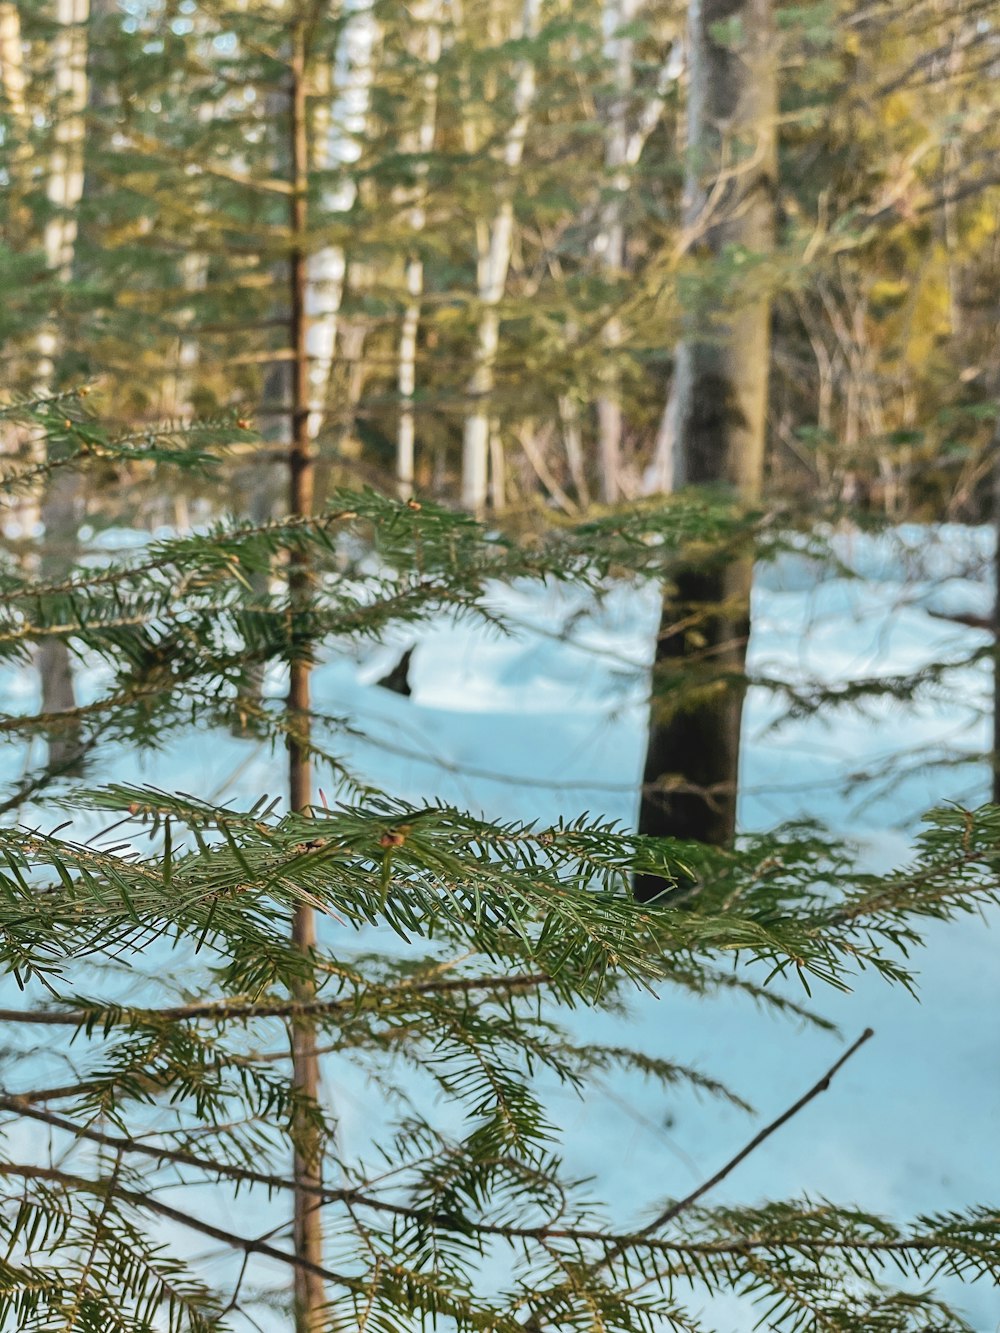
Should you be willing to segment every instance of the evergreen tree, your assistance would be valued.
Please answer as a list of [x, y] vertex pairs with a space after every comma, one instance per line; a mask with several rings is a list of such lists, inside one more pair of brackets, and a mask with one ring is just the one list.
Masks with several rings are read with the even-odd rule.
[[[225, 1329], [287, 1319], [274, 1273], [307, 1276], [324, 1301], [307, 1309], [314, 1328], [705, 1329], [697, 1310], [707, 1291], [745, 1292], [770, 1328], [965, 1329], [926, 1284], [935, 1276], [1000, 1277], [1000, 1222], [988, 1206], [900, 1224], [845, 1205], [803, 1200], [741, 1208], [712, 1205], [711, 1188], [822, 1089], [870, 1034], [693, 1193], [664, 1201], [653, 1220], [611, 1217], [563, 1169], [542, 1085], [553, 1077], [580, 1091], [605, 1070], [629, 1071], [740, 1102], [709, 1073], [570, 1035], [565, 1007], [619, 1008], [635, 985], [710, 995], [735, 989], [800, 1019], [809, 1013], [770, 983], [781, 975], [839, 988], [862, 966], [897, 984], [913, 985], [907, 959], [922, 925], [996, 902], [1000, 812], [945, 809], [930, 815], [913, 864], [883, 877], [857, 872], [848, 849], [802, 829], [744, 840], [734, 851], [638, 836], [584, 817], [547, 827], [489, 821], [444, 804], [413, 805], [359, 785], [336, 764], [335, 721], [312, 714], [308, 732], [280, 698], [263, 698], [251, 722], [263, 736], [294, 743], [333, 771], [338, 803], [287, 810], [267, 796], [244, 811], [189, 795], [118, 784], [88, 791], [77, 781], [36, 798], [34, 822], [2, 829], [0, 955], [21, 996], [2, 1013], [21, 1055], [0, 1102], [8, 1133], [0, 1166], [6, 1239], [0, 1317], [11, 1328]], [[15, 562], [5, 567], [0, 643], [10, 660], [53, 638], [103, 662], [101, 687], [72, 719], [93, 744], [161, 745], [184, 726], [226, 725], [247, 703], [239, 688], [245, 661], [280, 661], [434, 615], [491, 615], [489, 588], [498, 580], [556, 577], [598, 590], [616, 570], [660, 581], [700, 543], [747, 540], [746, 521], [730, 504], [691, 496], [515, 545], [458, 513], [345, 492], [323, 509], [266, 524], [224, 523], [199, 534], [158, 540], [44, 584]], [[240, 426], [117, 436], [90, 419], [79, 396], [66, 395], [5, 410], [29, 431], [58, 437], [42, 468], [203, 467], [247, 434]], [[379, 1078], [392, 1122], [361, 1160], [340, 1150], [333, 1111], [303, 1083], [282, 1028], [300, 1022], [325, 1054]], [[284, 1203], [308, 1190], [325, 1222], [318, 1257], [286, 1242]], [[684, 901], [635, 902], [629, 887], [633, 872], [690, 887]], [[401, 945], [351, 960], [343, 945], [363, 925], [395, 933]], [[14, 714], [2, 723], [9, 737], [26, 737], [69, 719]], [[189, 1258], [191, 1242], [209, 1240], [236, 1260], [228, 1271]], [[304, 908], [318, 913], [319, 930], [306, 952], [290, 928]], [[10, 497], [34, 483], [36, 469], [11, 468], [2, 484]], [[307, 1151], [315, 1179], [287, 1171], [288, 1148]], [[757, 523], [761, 554], [783, 544], [780, 532]], [[261, 567], [284, 572], [263, 586], [249, 576]]]
[[[3, 959], [26, 998], [5, 1014], [12, 1031], [42, 1034], [30, 1061], [81, 1056], [75, 1076], [2, 1091], [8, 1121], [48, 1127], [46, 1145], [10, 1134], [5, 1221], [10, 1238], [0, 1306], [11, 1327], [230, 1327], [277, 1302], [297, 1329], [411, 1327], [424, 1318], [474, 1328], [695, 1327], [701, 1291], [732, 1288], [760, 1298], [771, 1327], [960, 1328], [930, 1297], [882, 1288], [879, 1267], [996, 1276], [995, 1212], [923, 1220], [909, 1232], [865, 1214], [807, 1203], [721, 1211], [699, 1192], [666, 1204], [651, 1227], [597, 1215], [555, 1158], [536, 1070], [578, 1086], [617, 1067], [727, 1095], [708, 1075], [569, 1038], [560, 1005], [617, 1006], [634, 982], [708, 992], [733, 987], [798, 1014], [751, 969], [842, 985], [859, 965], [899, 982], [920, 921], [995, 899], [995, 811], [935, 813], [914, 867], [880, 879], [857, 874], [843, 848], [795, 833], [715, 851], [579, 820], [543, 830], [400, 801], [366, 788], [338, 761], [337, 727], [310, 699], [310, 668], [321, 650], [446, 613], [488, 616], [491, 580], [559, 578], [599, 593], [611, 578], [650, 579], [671, 590], [660, 641], [668, 718], [655, 716], [642, 832], [731, 840], [749, 563], [783, 543], [777, 502], [766, 521], [723, 495], [679, 495], [662, 510], [629, 508], [551, 530], [521, 520], [522, 547], [414, 496], [431, 490], [477, 511], [539, 496], [569, 513], [679, 479], [729, 481], [752, 503], [767, 469], [772, 495], [808, 486], [824, 501], [867, 501], [895, 514], [947, 494], [955, 514], [980, 512], [996, 401], [985, 305], [995, 267], [995, 29], [975, 0], [777, 10], [763, 3], [696, 6], [686, 42], [682, 5], [562, 1], [329, 7], [33, 0], [0, 6], [1, 327], [11, 406], [0, 413], [8, 545], [0, 639], [10, 660], [47, 663], [40, 711], [0, 719], [29, 762], [2, 807], [32, 820], [4, 833]], [[53, 783], [112, 745], [157, 746], [192, 722], [270, 741], [290, 758], [289, 812], [265, 800], [242, 813], [177, 793]], [[391, 1174], [342, 1155], [318, 1083], [325, 1051], [372, 1069], [402, 1097], [414, 1068], [442, 1090], [463, 1127], [420, 1104], [382, 1143]], [[74, 521], [105, 492], [111, 523], [183, 522], [184, 499], [236, 515], [121, 559], [77, 549]], [[906, 699], [953, 664], [835, 690], [770, 681], [794, 715], [887, 692]], [[263, 1240], [204, 1219], [226, 1186], [280, 1229]], [[367, 922], [405, 937], [407, 953], [347, 962], [340, 932]], [[230, 1282], [187, 1258], [184, 1234], [211, 1236], [248, 1266]], [[268, 1293], [258, 1258], [290, 1270], [293, 1295]], [[73, 661], [101, 662], [98, 685], [73, 691]], [[336, 484], [391, 480], [406, 504]], [[315, 767], [325, 766], [340, 805], [317, 807]], [[104, 425], [70, 386], [94, 375]], [[273, 519], [277, 465], [290, 467], [289, 501]], [[121, 816], [128, 844], [83, 836]], [[495, 1256], [520, 1263], [507, 1286], [493, 1280]], [[694, 404], [740, 407], [699, 424]], [[751, 89], [740, 56], [762, 57]], [[280, 700], [264, 668], [284, 671]]]

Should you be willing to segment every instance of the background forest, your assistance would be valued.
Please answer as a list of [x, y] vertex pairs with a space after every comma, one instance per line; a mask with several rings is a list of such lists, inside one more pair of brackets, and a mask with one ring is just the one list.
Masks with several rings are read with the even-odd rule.
[[[993, 1330], [1000, 1319], [1000, 1233], [989, 1129], [997, 1104], [994, 948], [984, 934], [998, 897], [1000, 706], [995, 529], [1000, 482], [1000, 7], [995, 0], [820, 0], [411, 0], [267, 3], [0, 0], [0, 733], [0, 1025], [0, 1326], [5, 1330], [598, 1331]], [[812, 1102], [870, 1057], [871, 1023], [885, 1034], [879, 1082], [850, 1085], [821, 1121]], [[797, 1057], [753, 1011], [759, 1008], [809, 1034]], [[647, 1136], [642, 1155], [624, 1151], [615, 1107]], [[747, 1137], [748, 1092], [764, 1118]]]
[[[685, 197], [688, 49], [684, 6], [656, 3], [344, 5], [306, 11], [303, 146], [296, 163], [288, 92], [289, 16], [282, 7], [4, 5], [4, 373], [11, 390], [98, 381], [113, 419], [155, 422], [239, 406], [277, 439], [288, 429], [289, 304], [281, 271], [293, 238], [306, 255], [305, 296], [309, 317], [309, 431], [334, 477], [410, 487], [481, 510], [543, 501], [565, 511], [669, 489], [677, 467], [669, 403], [677, 343], [696, 312], [763, 292], [774, 297], [774, 347], [768, 415], [768, 478], [784, 493], [863, 501], [894, 515], [981, 516], [984, 454], [993, 421], [997, 267], [996, 22], [992, 4], [964, 3], [705, 7], [707, 28], [766, 25], [767, 73], [776, 86], [773, 233], [766, 246], [710, 244], [728, 201], [722, 188], [693, 214]], [[733, 179], [754, 172], [753, 153], [732, 134], [721, 150]], [[309, 178], [302, 235], [290, 238], [292, 171]]]

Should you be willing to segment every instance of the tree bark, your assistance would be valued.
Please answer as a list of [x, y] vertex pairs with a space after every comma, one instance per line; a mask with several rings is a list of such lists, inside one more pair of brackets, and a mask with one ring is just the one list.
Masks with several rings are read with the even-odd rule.
[[[46, 639], [38, 647], [36, 662], [40, 680], [42, 712], [54, 716], [47, 742], [47, 763], [53, 776], [63, 776], [79, 771], [83, 753], [79, 722], [72, 717], [58, 718], [57, 714], [72, 715], [77, 705], [72, 661], [68, 645], [63, 639]], [[77, 537], [79, 477], [63, 468], [53, 473], [46, 483], [40, 509], [43, 531], [39, 573], [43, 579], [55, 582], [66, 578], [72, 568], [78, 547]]]
[[[608, 196], [601, 210], [601, 226], [594, 243], [594, 251], [611, 282], [621, 278], [627, 262], [626, 206], [631, 171], [638, 165], [648, 139], [662, 116], [668, 88], [679, 76], [683, 65], [680, 45], [673, 42], [654, 89], [644, 96], [633, 124], [635, 44], [632, 29], [639, 11], [639, 0], [604, 0], [605, 58], [613, 72], [614, 94], [609, 111], [604, 163]], [[608, 353], [597, 400], [598, 448], [602, 501], [615, 504], [629, 488], [623, 485], [622, 445], [625, 420], [617, 355], [626, 333], [621, 320], [613, 316], [603, 328], [602, 337]]]
[[26, 97], [27, 85], [24, 63], [20, 19], [20, 15], [16, 5], [5, 1], [0, 6], [0, 82], [6, 111], [17, 125], [20, 139], [18, 154], [22, 156], [30, 126], [28, 122]]
[[[92, 10], [88, 0], [59, 0], [57, 11], [59, 30], [53, 44], [54, 66], [55, 143], [47, 184], [47, 196], [55, 211], [43, 233], [48, 268], [60, 286], [80, 275], [77, 244], [79, 204], [96, 188], [94, 173], [86, 167], [85, 112], [99, 110], [104, 94], [89, 77], [93, 46], [89, 39], [90, 23], [113, 11], [109, 0], [96, 0]], [[54, 582], [67, 576], [75, 558], [79, 479], [71, 470], [55, 471], [42, 485], [37, 502], [43, 534], [38, 573]], [[41, 643], [36, 660], [41, 686], [42, 712], [49, 714], [71, 714], [76, 706], [72, 659], [66, 641], [52, 639]], [[64, 341], [59, 320], [48, 318], [37, 339], [36, 390], [45, 393], [55, 388]], [[54, 722], [48, 741], [48, 764], [54, 776], [74, 772], [81, 757], [80, 728], [73, 721]]]
[[574, 397], [568, 394], [564, 394], [559, 397], [558, 407], [568, 471], [573, 484], [579, 506], [586, 511], [590, 505], [590, 493], [586, 475], [579, 405]]
[[[63, 280], [71, 276], [77, 230], [77, 209], [83, 192], [84, 176], [83, 154], [85, 129], [84, 114], [87, 104], [87, 26], [89, 15], [89, 0], [57, 0], [56, 15], [58, 29], [53, 44], [55, 116], [54, 144], [47, 184], [47, 193], [53, 212], [44, 230], [44, 248], [49, 270]], [[39, 385], [50, 386], [61, 341], [56, 320], [48, 320], [40, 333], [37, 342], [39, 360], [36, 374]]]
[[[676, 462], [681, 484], [726, 483], [743, 499], [753, 500], [762, 485], [770, 346], [770, 301], [752, 260], [773, 248], [777, 104], [776, 56], [770, 0], [691, 0], [689, 12], [688, 178], [686, 184], [685, 225], [705, 259], [725, 261], [730, 271], [751, 273], [750, 281], [720, 309], [692, 311], [688, 331], [678, 351], [676, 370]], [[655, 655], [653, 697], [638, 828], [644, 833], [724, 844], [734, 836], [746, 650], [750, 625], [751, 561], [731, 551], [679, 569], [666, 595]], [[636, 894], [645, 899], [662, 891], [662, 880], [639, 876]]]
[[[290, 135], [292, 192], [289, 218], [292, 242], [289, 268], [290, 288], [290, 331], [293, 354], [291, 436], [289, 452], [289, 509], [292, 517], [309, 515], [313, 507], [314, 456], [310, 427], [310, 369], [308, 347], [308, 138], [306, 84], [307, 72], [305, 23], [300, 19], [292, 34], [290, 105]], [[317, 1270], [323, 1263], [323, 1239], [320, 1208], [315, 1191], [322, 1183], [322, 1137], [312, 1110], [319, 1102], [320, 1076], [315, 1024], [300, 1017], [290, 1020], [293, 1088], [300, 1105], [293, 1113], [294, 1175], [295, 1184], [293, 1238], [295, 1255], [313, 1267], [296, 1269], [294, 1293], [295, 1333], [319, 1333], [324, 1326], [325, 1288]], [[293, 552], [288, 570], [292, 628], [288, 705], [289, 798], [292, 811], [307, 811], [313, 798], [310, 750], [310, 664], [307, 645], [296, 648], [296, 621], [309, 592], [311, 574], [305, 552]], [[292, 941], [308, 958], [316, 944], [315, 912], [309, 906], [298, 906], [293, 916]], [[296, 999], [307, 1001], [315, 995], [315, 981], [308, 971], [296, 988]]]

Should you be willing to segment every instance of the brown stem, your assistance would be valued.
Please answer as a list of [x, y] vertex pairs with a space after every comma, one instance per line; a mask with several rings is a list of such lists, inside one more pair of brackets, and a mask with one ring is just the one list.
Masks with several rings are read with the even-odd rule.
[[[290, 69], [290, 135], [292, 187], [289, 214], [292, 244], [289, 269], [290, 291], [290, 336], [292, 348], [292, 431], [289, 452], [289, 512], [296, 519], [309, 516], [313, 510], [314, 462], [308, 427], [309, 380], [307, 333], [308, 128], [306, 94], [306, 24], [301, 18], [293, 30]], [[322, 1186], [322, 1131], [318, 1117], [308, 1109], [318, 1101], [320, 1080], [314, 1020], [299, 1013], [290, 1022], [293, 1087], [298, 1095], [291, 1128], [294, 1147], [294, 1251], [301, 1263], [296, 1267], [294, 1297], [296, 1333], [320, 1333], [326, 1299], [322, 1273], [323, 1243], [321, 1217], [315, 1191]], [[306, 811], [311, 803], [310, 698], [310, 664], [307, 645], [296, 643], [296, 621], [309, 594], [310, 574], [305, 548], [291, 549], [289, 567], [289, 594], [293, 629], [288, 704], [289, 799], [292, 811]], [[302, 904], [295, 911], [292, 926], [292, 943], [308, 956], [316, 950], [315, 910]], [[315, 978], [309, 974], [295, 987], [295, 1000], [307, 1003], [315, 997]]]
[[248, 1001], [239, 999], [211, 1001], [148, 1010], [116, 1008], [107, 1012], [93, 1008], [83, 1008], [78, 1011], [0, 1009], [0, 1023], [21, 1023], [30, 1025], [80, 1027], [93, 1020], [102, 1033], [113, 1027], [128, 1026], [133, 1020], [170, 1023], [199, 1020], [235, 1022], [267, 1018], [311, 1018], [330, 1017], [342, 1013], [352, 1016], [377, 1006], [379, 1001], [390, 1003], [400, 997], [415, 994], [467, 993], [481, 991], [522, 992], [546, 985], [553, 979], [546, 973], [517, 974], [422, 981], [407, 981], [350, 999], [322, 1000], [317, 999]]
[[685, 1211], [724, 1179], [769, 1137], [791, 1119], [818, 1095], [827, 1090], [833, 1077], [839, 1070], [875, 1033], [869, 1027], [807, 1092], [755, 1136], [717, 1172], [688, 1195], [663, 1210], [640, 1234], [653, 1233]]
[[102, 1197], [110, 1194], [133, 1207], [154, 1213], [246, 1254], [257, 1254], [312, 1274], [322, 1283], [324, 1279], [352, 1290], [365, 1290], [365, 1285], [360, 1279], [337, 1273], [320, 1265], [313, 1264], [296, 1252], [289, 1253], [258, 1239], [242, 1236], [211, 1224], [167, 1204], [147, 1194], [122, 1188], [113, 1181], [94, 1180], [46, 1167], [0, 1163], [0, 1175], [28, 1180], [40, 1180], [63, 1186], [74, 1194], [90, 1194]]
[[[688, 1209], [724, 1179], [768, 1138], [828, 1087], [835, 1074], [875, 1033], [869, 1027], [807, 1092], [756, 1135], [712, 1176], [686, 1196], [665, 1208], [649, 1224], [630, 1236], [618, 1238], [607, 1246], [597, 1268], [607, 1268], [627, 1250], [643, 1245], [666, 1252], [691, 1252], [687, 1243], [661, 1239], [652, 1235]], [[537, 1319], [532, 1318], [523, 1326], [526, 1333], [542, 1333]], [[744, 1252], [748, 1247], [747, 1239], [741, 1238], [725, 1252]], [[564, 1233], [551, 1229], [546, 1232], [546, 1238], [557, 1237]], [[575, 1240], [583, 1239], [583, 1233], [576, 1233]]]

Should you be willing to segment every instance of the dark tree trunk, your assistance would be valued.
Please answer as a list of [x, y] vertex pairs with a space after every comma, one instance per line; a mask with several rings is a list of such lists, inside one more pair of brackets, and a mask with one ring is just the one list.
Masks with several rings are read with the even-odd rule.
[[[776, 59], [770, 0], [690, 0], [689, 21], [688, 173], [684, 222], [693, 252], [726, 263], [733, 276], [726, 295], [714, 308], [693, 310], [676, 361], [677, 427], [675, 473], [680, 484], [727, 484], [746, 500], [758, 494], [762, 481], [770, 341], [770, 308], [763, 277], [753, 261], [773, 248], [777, 102]], [[653, 697], [639, 826], [642, 833], [724, 844], [734, 835], [745, 658], [750, 626], [751, 563], [733, 551], [727, 558], [679, 569], [665, 595], [653, 676]], [[662, 891], [663, 881], [640, 875], [634, 888], [646, 900]], [[732, 258], [741, 251], [747, 256], [739, 269]]]
[[[723, 845], [731, 841], [735, 830], [736, 784], [743, 695], [742, 678], [749, 625], [748, 602], [749, 566], [741, 560], [724, 570], [681, 570], [666, 600], [664, 619], [655, 649], [654, 678], [658, 692], [652, 702], [639, 822], [640, 832]], [[662, 889], [661, 881], [636, 886], [648, 897]], [[722, 603], [743, 604], [742, 614], [718, 610]]]

